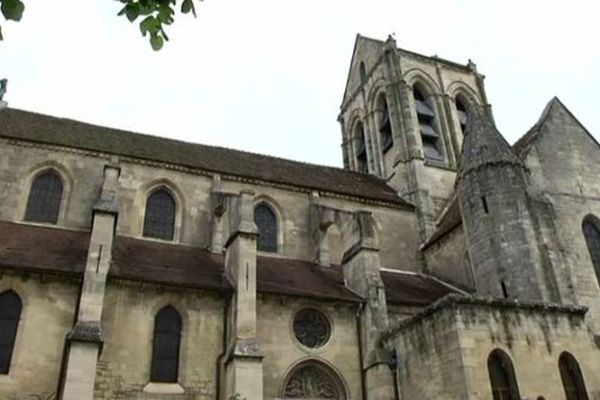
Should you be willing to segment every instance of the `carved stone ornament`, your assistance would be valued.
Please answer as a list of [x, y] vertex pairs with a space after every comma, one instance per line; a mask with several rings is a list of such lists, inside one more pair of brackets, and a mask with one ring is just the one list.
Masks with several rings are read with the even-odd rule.
[[294, 318], [293, 325], [294, 334], [297, 340], [303, 345], [310, 348], [318, 348], [323, 346], [329, 340], [331, 331], [329, 322], [326, 316], [316, 309], [306, 308], [297, 312]]
[[295, 370], [287, 381], [284, 392], [284, 399], [291, 399], [322, 400], [328, 399], [343, 400], [346, 398], [341, 385], [331, 371], [327, 368], [314, 363], [309, 363]]

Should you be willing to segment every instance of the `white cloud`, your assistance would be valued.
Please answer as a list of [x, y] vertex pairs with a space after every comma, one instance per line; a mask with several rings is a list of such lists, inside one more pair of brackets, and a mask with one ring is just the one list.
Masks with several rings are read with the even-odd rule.
[[0, 74], [10, 79], [7, 99], [11, 106], [197, 142], [221, 145], [325, 164], [341, 165], [340, 134], [336, 120], [356, 32], [383, 39], [394, 31], [399, 45], [414, 51], [437, 55], [462, 63], [472, 57], [486, 76], [486, 86], [500, 129], [512, 142], [535, 122], [550, 97], [557, 94], [592, 132], [600, 135], [600, 118], [593, 95], [600, 89], [599, 28], [595, 20], [598, 6], [592, 1], [526, 1], [506, 0], [499, 2], [469, 0], [400, 2], [391, 0], [317, 0], [293, 1], [269, 0], [207, 0], [198, 6], [198, 19], [179, 15], [175, 25], [168, 30], [171, 40], [161, 52], [154, 54], [136, 26], [115, 15], [119, 8], [117, 1], [27, 0], [25, 17], [19, 24], [3, 23], [5, 42], [0, 44]]

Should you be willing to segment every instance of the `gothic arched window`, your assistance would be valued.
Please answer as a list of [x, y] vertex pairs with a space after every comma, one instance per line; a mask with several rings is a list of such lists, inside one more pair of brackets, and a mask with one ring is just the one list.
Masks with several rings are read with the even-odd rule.
[[362, 122], [358, 122], [354, 130], [355, 146], [356, 159], [357, 163], [357, 168], [359, 172], [368, 173], [368, 167], [367, 154], [366, 141], [364, 129]]
[[413, 94], [423, 147], [424, 156], [426, 160], [437, 162], [444, 162], [444, 156], [442, 152], [442, 144], [440, 136], [435, 127], [435, 112], [425, 97], [421, 89], [415, 86], [413, 89]]
[[501, 350], [497, 349], [490, 353], [488, 360], [488, 369], [493, 397], [494, 400], [520, 400], [520, 397], [517, 383], [512, 363], [508, 355]]
[[143, 233], [142, 236], [167, 240], [172, 240], [174, 236], [175, 221], [176, 213], [176, 203], [171, 194], [165, 189], [160, 189], [153, 192], [148, 198], [146, 204]]
[[167, 382], [174, 383], [178, 381], [179, 358], [180, 339], [182, 326], [182, 321], [180, 315], [173, 306], [169, 305], [161, 309], [156, 315], [155, 319], [151, 369], [151, 375], [150, 380], [153, 382]]
[[583, 221], [582, 228], [592, 263], [595, 271], [596, 277], [600, 284], [600, 231], [594, 221], [595, 218], [591, 216], [587, 216]]
[[277, 220], [275, 214], [271, 208], [264, 203], [261, 203], [256, 206], [254, 210], [254, 220], [258, 230], [258, 241], [257, 246], [258, 250], [268, 252], [277, 252]]
[[384, 153], [388, 150], [393, 146], [393, 139], [391, 123], [390, 115], [387, 101], [384, 95], [380, 100], [380, 106], [382, 114], [379, 126], [379, 130], [382, 150]]
[[458, 96], [455, 100], [457, 115], [461, 130], [464, 136], [464, 134], [466, 129], [467, 119], [468, 109], [465, 102], [459, 97]]
[[337, 374], [324, 364], [314, 361], [307, 361], [295, 367], [285, 380], [282, 399], [338, 400], [345, 400], [346, 396], [343, 384], [337, 376]]
[[565, 392], [566, 400], [589, 400], [583, 378], [580, 368], [575, 358], [569, 352], [563, 352], [559, 358], [559, 367], [561, 378]]
[[58, 219], [63, 191], [63, 184], [62, 180], [54, 170], [49, 170], [37, 176], [34, 180], [31, 186], [27, 203], [25, 217], [25, 221], [48, 223], [55, 224]]
[[0, 294], [0, 374], [9, 374], [11, 360], [21, 313], [22, 307], [22, 302], [18, 295], [11, 289]]

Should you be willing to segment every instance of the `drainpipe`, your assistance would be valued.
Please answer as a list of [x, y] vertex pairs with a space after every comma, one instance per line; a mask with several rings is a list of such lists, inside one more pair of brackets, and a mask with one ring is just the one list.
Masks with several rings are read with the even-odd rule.
[[356, 324], [358, 344], [358, 351], [360, 368], [361, 388], [362, 396], [362, 400], [367, 400], [366, 383], [366, 372], [363, 366], [363, 337], [361, 327], [361, 318], [363, 311], [364, 307], [364, 303], [359, 303], [356, 314], [355, 313], [356, 320]]

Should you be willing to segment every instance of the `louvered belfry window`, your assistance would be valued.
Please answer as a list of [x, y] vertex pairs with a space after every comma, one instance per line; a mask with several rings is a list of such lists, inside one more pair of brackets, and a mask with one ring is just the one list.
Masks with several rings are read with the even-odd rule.
[[493, 400], [520, 400], [520, 397], [517, 383], [512, 363], [508, 355], [501, 350], [497, 349], [490, 353], [488, 360], [488, 369], [492, 391]]
[[147, 199], [145, 214], [143, 236], [148, 237], [169, 240], [173, 239], [174, 235], [176, 204], [170, 193], [164, 189], [160, 189], [153, 192]]
[[10, 290], [0, 294], [0, 374], [8, 374], [9, 372], [12, 356], [14, 346], [18, 327], [22, 308], [22, 301], [14, 291]]
[[174, 307], [169, 305], [161, 309], [156, 315], [155, 319], [151, 371], [151, 382], [157, 382], [174, 383], [178, 381], [179, 358], [180, 339], [182, 326], [182, 321], [180, 315]]
[[581, 371], [578, 363], [574, 357], [569, 353], [563, 352], [559, 358], [559, 367], [561, 378], [565, 392], [566, 400], [589, 400]]
[[582, 228], [588, 249], [590, 256], [595, 272], [596, 278], [600, 284], [600, 231], [592, 220], [592, 216], [587, 216], [584, 220], [582, 224]]
[[261, 203], [254, 208], [254, 220], [258, 230], [258, 241], [257, 246], [258, 250], [268, 252], [277, 252], [277, 222], [275, 214], [269, 206], [263, 203]]
[[364, 129], [362, 122], [358, 122], [355, 128], [355, 150], [356, 154], [357, 166], [358, 171], [364, 173], [368, 173], [368, 163], [367, 154], [366, 141]]
[[431, 161], [440, 163], [444, 161], [444, 156], [441, 149], [442, 145], [439, 133], [437, 132], [435, 122], [435, 113], [420, 89], [415, 87], [413, 90], [413, 94], [419, 126], [421, 138], [423, 146], [423, 151], [425, 159]]
[[463, 102], [458, 98], [457, 97], [455, 101], [456, 105], [457, 114], [461, 130], [463, 134], [465, 133], [467, 121], [467, 114], [468, 116], [467, 108]]
[[390, 115], [387, 101], [384, 97], [381, 102], [382, 114], [379, 128], [382, 150], [384, 153], [388, 150], [393, 146], [393, 139], [391, 123]]
[[55, 224], [58, 219], [63, 191], [63, 182], [56, 172], [49, 170], [37, 176], [32, 183], [28, 199], [25, 216], [25, 221], [47, 223]]

